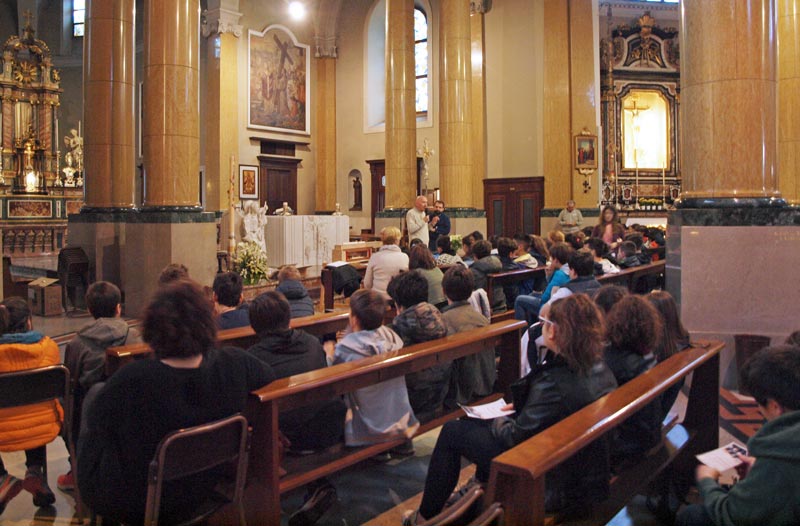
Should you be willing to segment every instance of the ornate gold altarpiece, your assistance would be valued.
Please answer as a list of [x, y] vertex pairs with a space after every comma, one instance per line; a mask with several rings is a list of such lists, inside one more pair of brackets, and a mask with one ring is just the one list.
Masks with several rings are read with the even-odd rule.
[[26, 13], [27, 22], [21, 36], [13, 35], [5, 41], [0, 59], [0, 217], [4, 255], [22, 256], [55, 253], [65, 244], [67, 215], [78, 212], [82, 204], [83, 190], [80, 186], [64, 187], [59, 164], [59, 136], [57, 110], [60, 104], [60, 74], [53, 66], [51, 51], [45, 42], [35, 37], [30, 22], [31, 14]]
[[[609, 27], [607, 38], [601, 39], [601, 80], [604, 170], [601, 197], [602, 204], [615, 204], [623, 209], [656, 210], [671, 207], [680, 192], [680, 140], [679, 125], [680, 81], [678, 31], [673, 28], [660, 28], [648, 12], [639, 18], [635, 26], [621, 25], [613, 30]], [[658, 111], [658, 133], [651, 129], [636, 129], [637, 137], [631, 137], [636, 117], [644, 116], [648, 111], [651, 117]], [[643, 152], [639, 147], [655, 147], [657, 154], [653, 158], [640, 162], [632, 151]]]

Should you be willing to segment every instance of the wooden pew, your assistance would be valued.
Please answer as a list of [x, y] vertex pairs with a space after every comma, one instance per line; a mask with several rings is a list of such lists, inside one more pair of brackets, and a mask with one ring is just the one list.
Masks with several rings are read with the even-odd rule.
[[[303, 330], [313, 335], [318, 336], [334, 333], [347, 327], [349, 320], [349, 312], [335, 312], [297, 318], [290, 320], [290, 328]], [[145, 343], [107, 348], [106, 353], [105, 373], [109, 376], [118, 370], [122, 366], [135, 360], [150, 358], [153, 350]], [[257, 342], [257, 337], [250, 326], [218, 331], [217, 336], [217, 342], [221, 345], [230, 345], [245, 348], [249, 347]]]
[[[500, 353], [497, 387], [503, 393], [518, 376], [520, 335], [525, 326], [525, 322], [507, 321], [408, 347], [397, 351], [277, 380], [251, 394], [246, 414], [253, 429], [249, 471], [250, 479], [246, 492], [246, 507], [249, 524], [279, 525], [281, 510], [280, 499], [282, 494], [320, 478], [334, 473], [402, 444], [402, 439], [362, 447], [350, 448], [340, 445], [310, 456], [281, 458], [278, 422], [278, 413], [336, 397], [352, 391], [486, 350], [497, 349]], [[463, 414], [461, 409], [421, 424], [418, 434], [423, 433]], [[280, 477], [281, 466], [287, 473]]]
[[[487, 277], [487, 294], [490, 305], [493, 305], [493, 291], [496, 285], [502, 287], [505, 285], [513, 284], [530, 279], [534, 280], [540, 276], [545, 276], [545, 266], [538, 266], [540, 267], [506, 271], [498, 273], [489, 274]], [[509, 311], [513, 312], [513, 304], [507, 307]]]
[[505, 511], [504, 526], [540, 526], [546, 523], [544, 507], [544, 486], [546, 473], [571, 457], [587, 445], [605, 435], [681, 379], [694, 373], [684, 422], [667, 430], [661, 444], [646, 454], [642, 461], [617, 473], [611, 482], [610, 498], [593, 507], [589, 524], [605, 524], [623, 507], [672, 463], [690, 463], [694, 455], [718, 447], [719, 433], [718, 415], [719, 373], [719, 355], [724, 343], [713, 341], [694, 343], [695, 347], [677, 354], [574, 414], [495, 458], [492, 463], [486, 502], [501, 502]]
[[[326, 266], [321, 270], [320, 280], [322, 284], [324, 300], [324, 312], [333, 312], [334, 306], [333, 273], [333, 269]], [[366, 262], [357, 264], [350, 263], [359, 273], [363, 278], [366, 273]]]
[[619, 273], [609, 274], [605, 274], [596, 278], [602, 285], [613, 284], [626, 287], [632, 292], [636, 291], [637, 284], [640, 280], [652, 275], [663, 276], [665, 272], [666, 260], [660, 260], [649, 264], [623, 269]]

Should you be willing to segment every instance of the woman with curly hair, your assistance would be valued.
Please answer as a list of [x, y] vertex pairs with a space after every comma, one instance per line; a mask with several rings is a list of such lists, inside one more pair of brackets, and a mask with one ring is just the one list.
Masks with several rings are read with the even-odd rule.
[[[517, 411], [511, 415], [490, 420], [463, 419], [449, 422], [442, 428], [429, 465], [423, 496], [419, 510], [405, 515], [404, 524], [418, 524], [439, 514], [448, 503], [452, 503], [471, 487], [488, 481], [491, 461], [494, 457], [558, 422], [614, 389], [617, 383], [602, 359], [602, 342], [604, 338], [602, 315], [594, 303], [585, 294], [576, 294], [552, 303], [548, 318], [541, 317], [544, 341], [548, 351], [543, 362], [534, 366], [530, 373], [512, 385], [513, 403], [507, 407]], [[547, 511], [573, 511], [570, 506], [588, 505], [593, 497], [602, 498], [608, 491], [609, 470], [605, 440], [597, 440], [547, 475], [545, 502]], [[451, 496], [460, 472], [462, 456], [476, 464], [475, 480]]]
[[[624, 384], [653, 367], [656, 363], [655, 351], [659, 347], [663, 327], [663, 323], [657, 310], [642, 296], [630, 294], [623, 297], [611, 309], [606, 318], [606, 328], [609, 342], [604, 354], [605, 360], [620, 386]], [[660, 397], [618, 427], [617, 439], [612, 452], [612, 461], [616, 462], [632, 458], [645, 452], [656, 444], [660, 439], [662, 415]]]
[[611, 250], [615, 250], [622, 242], [625, 235], [625, 229], [618, 219], [618, 213], [616, 209], [613, 205], [606, 205], [601, 213], [598, 224], [593, 229], [591, 237], [600, 238], [609, 246]]
[[[86, 427], [80, 436], [78, 456], [79, 486], [82, 497], [93, 510], [106, 518], [126, 523], [143, 522], [146, 498], [148, 466], [161, 439], [172, 431], [218, 420], [242, 411], [249, 392], [276, 379], [271, 368], [246, 352], [235, 348], [215, 348], [216, 330], [212, 304], [197, 283], [182, 279], [157, 290], [145, 312], [142, 327], [143, 340], [154, 350], [155, 359], [137, 361], [122, 368], [105, 383], [94, 386], [88, 395], [84, 410]], [[165, 523], [179, 523], [183, 513], [191, 512], [208, 497], [218, 478], [202, 472], [166, 486], [161, 512]]]

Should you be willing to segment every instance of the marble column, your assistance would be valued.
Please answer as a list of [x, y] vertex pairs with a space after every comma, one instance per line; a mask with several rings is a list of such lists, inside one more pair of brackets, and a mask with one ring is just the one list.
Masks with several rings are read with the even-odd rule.
[[[317, 212], [329, 212], [334, 210], [337, 200], [336, 189], [336, 48], [333, 41], [318, 39], [316, 47], [316, 55], [314, 62], [317, 73], [316, 91], [319, 102], [314, 105], [316, 122], [315, 132], [317, 151], [317, 167], [315, 208]], [[341, 206], [343, 210], [347, 209], [347, 198]]]
[[416, 156], [415, 71], [414, 67], [413, 0], [387, 0], [386, 57], [386, 105], [385, 146], [386, 208], [410, 208], [413, 204], [416, 194]]
[[198, 209], [199, 205], [199, 106], [199, 0], [145, 0], [144, 11], [145, 26], [144, 37], [144, 118], [142, 134], [146, 180], [144, 206], [150, 208]]
[[135, 82], [134, 77], [135, 33], [134, 29], [135, 13], [135, 0], [91, 0], [87, 5], [83, 60], [84, 64], [84, 96], [83, 105], [85, 129], [84, 136], [85, 210], [130, 209], [134, 207], [135, 155]]
[[238, 107], [239, 95], [238, 48], [243, 27], [238, 23], [242, 14], [238, 12], [238, 0], [210, 0], [201, 34], [206, 38], [206, 55], [207, 59], [205, 116], [204, 120], [206, 143], [204, 154], [206, 189], [206, 210], [212, 211], [229, 210], [228, 192], [232, 155], [238, 160], [239, 145], [238, 140]]
[[726, 202], [734, 205], [743, 198], [757, 204], [782, 204], [777, 179], [776, 70], [776, 0], [731, 0], [724, 2], [686, 2], [682, 4], [681, 57], [681, 83], [683, 146], [683, 189], [679, 207], [718, 206]]
[[721, 355], [722, 386], [735, 389], [737, 375], [734, 356], [736, 334], [757, 334], [769, 336], [776, 344], [796, 329], [800, 297], [796, 283], [796, 263], [800, 256], [800, 210], [785, 206], [777, 187], [777, 156], [776, 75], [777, 5], [776, 0], [731, 0], [723, 2], [683, 2], [682, 7], [681, 47], [683, 162], [683, 192], [677, 209], [669, 213], [667, 236], [666, 288], [681, 304], [681, 317], [692, 338], [721, 339], [727, 344]]
[[472, 173], [472, 202], [470, 206], [477, 209], [484, 209], [483, 179], [487, 177], [486, 170], [487, 163], [486, 122], [485, 80], [485, 67], [484, 63], [485, 49], [484, 15], [488, 9], [484, 1], [471, 1], [470, 6], [471, 11], [470, 22], [471, 52], [471, 118], [472, 122], [471, 129]]
[[439, 177], [442, 197], [450, 208], [470, 207], [473, 203], [473, 184], [465, 184], [465, 179], [472, 177], [471, 108], [472, 68], [471, 57], [470, 5], [468, 0], [442, 0], [439, 19], [440, 47], [440, 97], [439, 144], [440, 148]]
[[778, 146], [779, 188], [784, 199], [793, 204], [800, 204], [800, 0], [778, 0]]

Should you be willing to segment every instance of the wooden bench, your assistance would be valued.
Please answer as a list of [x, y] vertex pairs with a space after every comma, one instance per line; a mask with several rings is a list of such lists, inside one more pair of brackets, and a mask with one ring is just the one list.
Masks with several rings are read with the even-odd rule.
[[[415, 345], [393, 352], [277, 380], [251, 394], [246, 413], [253, 430], [249, 472], [250, 479], [246, 492], [246, 507], [249, 524], [279, 525], [281, 510], [280, 499], [282, 494], [353, 465], [402, 444], [402, 439], [361, 447], [351, 448], [340, 445], [313, 455], [281, 459], [278, 420], [279, 412], [300, 408], [317, 402], [328, 401], [337, 396], [459, 358], [495, 348], [501, 353], [498, 371], [498, 391], [505, 393], [512, 382], [518, 378], [520, 333], [525, 327], [524, 322], [508, 321]], [[424, 433], [462, 415], [463, 411], [459, 410], [423, 423], [417, 433]], [[281, 467], [287, 471], [281, 478]]]
[[[496, 286], [502, 287], [506, 285], [515, 284], [527, 280], [545, 276], [546, 270], [546, 266], [538, 266], [540, 267], [506, 271], [499, 273], [495, 273], [487, 275], [487, 293], [489, 305], [493, 305], [493, 291]], [[513, 304], [507, 307], [509, 311], [513, 312]]]
[[623, 286], [627, 288], [632, 292], [636, 292], [639, 281], [645, 279], [649, 276], [659, 276], [663, 284], [663, 276], [665, 272], [666, 263], [665, 259], [647, 264], [623, 269], [618, 273], [611, 273], [598, 276], [597, 280], [603, 285], [613, 284]]
[[647, 453], [642, 461], [623, 469], [612, 479], [609, 498], [593, 507], [589, 524], [605, 524], [638, 493], [673, 463], [685, 464], [688, 470], [695, 454], [717, 448], [719, 437], [718, 417], [719, 371], [719, 354], [724, 345], [719, 341], [694, 343], [695, 347], [677, 354], [574, 414], [495, 458], [492, 463], [487, 502], [501, 502], [505, 511], [504, 526], [540, 526], [551, 522], [545, 518], [545, 475], [592, 442], [602, 437], [655, 399], [667, 389], [689, 374], [693, 373], [685, 420], [667, 431], [661, 444]]
[[[313, 335], [318, 336], [335, 333], [346, 328], [349, 322], [349, 312], [335, 312], [295, 318], [290, 321], [290, 328], [303, 330]], [[106, 375], [110, 376], [124, 365], [138, 359], [146, 359], [152, 357], [152, 349], [145, 343], [111, 347], [106, 350], [106, 363], [105, 367]], [[250, 326], [218, 331], [217, 336], [217, 342], [221, 345], [230, 345], [246, 349], [257, 342], [258, 338], [252, 328]]]
[[[324, 312], [332, 312], [334, 308], [333, 272], [333, 269], [326, 266], [321, 270], [320, 278], [323, 290], [323, 294]], [[351, 265], [359, 272], [362, 278], [365, 276], [367, 264], [365, 263]]]

